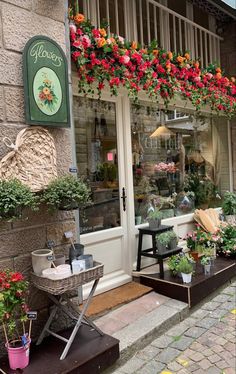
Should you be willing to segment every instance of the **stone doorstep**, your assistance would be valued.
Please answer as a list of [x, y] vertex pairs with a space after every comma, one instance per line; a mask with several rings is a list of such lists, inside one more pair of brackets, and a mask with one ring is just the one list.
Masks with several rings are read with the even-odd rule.
[[[106, 330], [106, 324], [105, 320], [107, 320], [107, 325], [109, 329], [109, 320], [114, 319], [117, 314], [117, 324], [119, 325], [118, 330], [110, 334], [112, 336], [120, 341], [120, 359], [110, 368], [105, 371], [106, 374], [112, 373], [124, 364], [137, 350], [142, 349], [152, 341], [174, 325], [181, 321], [189, 315], [189, 309], [187, 304], [174, 299], [165, 298], [164, 302], [157, 306], [152, 310], [138, 317], [138, 314], [140, 307], [143, 303], [144, 295], [138, 299], [120, 307], [113, 311], [111, 311], [104, 316], [95, 320], [95, 324], [103, 330], [104, 332], [109, 334]], [[120, 313], [129, 313], [131, 308], [133, 308], [134, 315], [134, 319], [124, 326], [118, 319]], [[162, 298], [164, 296], [152, 292], [156, 295]]]

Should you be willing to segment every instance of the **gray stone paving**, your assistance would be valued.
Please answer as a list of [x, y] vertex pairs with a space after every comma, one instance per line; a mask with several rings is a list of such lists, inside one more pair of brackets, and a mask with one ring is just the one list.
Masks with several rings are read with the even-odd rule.
[[[230, 285], [220, 291], [212, 300], [207, 302], [196, 310], [190, 316], [167, 331], [161, 336], [153, 340], [149, 345], [135, 353], [133, 357], [112, 373], [119, 374], [199, 374], [236, 374], [236, 328], [236, 280]], [[175, 300], [170, 300], [169, 306], [174, 305]]]

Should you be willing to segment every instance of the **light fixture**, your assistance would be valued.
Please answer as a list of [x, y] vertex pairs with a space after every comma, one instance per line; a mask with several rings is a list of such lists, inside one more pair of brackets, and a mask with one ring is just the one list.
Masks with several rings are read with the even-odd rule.
[[174, 133], [166, 127], [165, 122], [165, 114], [164, 112], [160, 110], [160, 126], [158, 126], [156, 130], [150, 135], [150, 138], [161, 137], [166, 138], [164, 139], [169, 139]]

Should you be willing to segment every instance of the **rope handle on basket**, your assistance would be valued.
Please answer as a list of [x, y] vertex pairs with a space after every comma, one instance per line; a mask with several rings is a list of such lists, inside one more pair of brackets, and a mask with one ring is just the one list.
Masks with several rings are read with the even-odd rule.
[[6, 147], [7, 146], [9, 148], [10, 148], [16, 151], [18, 150], [18, 146], [16, 144], [12, 143], [10, 138], [6, 137], [4, 137], [3, 140], [2, 140]]

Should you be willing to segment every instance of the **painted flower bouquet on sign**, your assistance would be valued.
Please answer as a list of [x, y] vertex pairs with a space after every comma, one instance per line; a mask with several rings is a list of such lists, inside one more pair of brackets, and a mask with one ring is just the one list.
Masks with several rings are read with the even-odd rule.
[[38, 88], [39, 93], [38, 94], [39, 102], [38, 100], [39, 107], [42, 106], [44, 106], [52, 112], [55, 110], [56, 105], [58, 101], [58, 99], [54, 91], [54, 87], [52, 81], [48, 79], [46, 74], [44, 74], [44, 79], [42, 83]]
[[[28, 307], [26, 301], [28, 287], [28, 283], [24, 278], [22, 274], [18, 272], [14, 272], [8, 270], [0, 272], [0, 321], [2, 325], [5, 339], [5, 345], [8, 352], [9, 362], [11, 369], [22, 369], [28, 365], [29, 361], [29, 352], [31, 328], [32, 321], [30, 321], [28, 327], [28, 316], [27, 318]], [[27, 333], [27, 326], [29, 330]]]
[[129, 97], [138, 102], [139, 91], [144, 91], [154, 102], [158, 102], [162, 98], [167, 107], [170, 100], [177, 94], [185, 99], [189, 99], [196, 109], [199, 110], [206, 105], [209, 105], [212, 111], [221, 112], [231, 118], [236, 112], [236, 92], [235, 77], [229, 78], [224, 76], [220, 66], [212, 64], [205, 68], [200, 68], [200, 62], [191, 59], [189, 52], [182, 53], [175, 53], [162, 49], [155, 40], [149, 45], [144, 47], [133, 41], [129, 41], [118, 35], [108, 35], [108, 24], [104, 24], [99, 28], [95, 28], [90, 21], [85, 19], [84, 15], [78, 13], [74, 15], [70, 10], [70, 26], [71, 56], [76, 65], [79, 78], [79, 91], [85, 94], [93, 94], [97, 91], [99, 98], [107, 83], [112, 95], [117, 95], [119, 87], [125, 87], [128, 91]]

